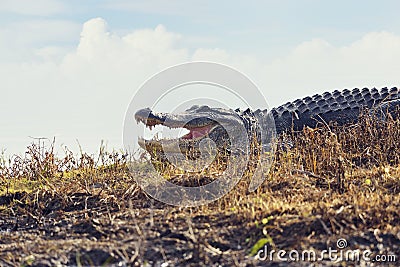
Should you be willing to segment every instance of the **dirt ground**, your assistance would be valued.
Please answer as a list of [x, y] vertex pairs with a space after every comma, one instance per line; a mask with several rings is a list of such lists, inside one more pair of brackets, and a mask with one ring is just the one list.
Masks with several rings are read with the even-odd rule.
[[[168, 206], [151, 199], [134, 187], [120, 195], [94, 192], [73, 192], [61, 197], [54, 194], [38, 192], [27, 194], [19, 193], [0, 197], [0, 204], [4, 206], [0, 222], [1, 237], [0, 246], [0, 266], [127, 266], [131, 265], [142, 266], [256, 266], [261, 265], [284, 266], [279, 260], [258, 260], [250, 254], [252, 249], [260, 240], [267, 239], [266, 245], [269, 250], [313, 250], [317, 252], [331, 248], [337, 250], [337, 239], [344, 238], [347, 242], [347, 248], [353, 250], [369, 250], [375, 255], [399, 255], [400, 249], [399, 205], [399, 180], [390, 187], [373, 190], [354, 181], [348, 192], [341, 193], [322, 185], [314, 178], [303, 175], [283, 176], [277, 181], [270, 181], [257, 193], [246, 195], [235, 193], [207, 206], [198, 208], [181, 208]], [[350, 266], [361, 264], [376, 266], [383, 265], [371, 262], [332, 261], [326, 256], [324, 260], [301, 262], [295, 264], [335, 265]], [[399, 179], [400, 171], [393, 168], [392, 173]], [[229, 202], [238, 201], [234, 206]], [[390, 266], [397, 266], [394, 261]]]

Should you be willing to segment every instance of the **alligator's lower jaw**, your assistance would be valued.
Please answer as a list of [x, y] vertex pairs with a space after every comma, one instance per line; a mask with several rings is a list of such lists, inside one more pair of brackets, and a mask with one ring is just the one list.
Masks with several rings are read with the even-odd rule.
[[140, 147], [147, 151], [151, 156], [157, 158], [166, 154], [182, 154], [188, 157], [192, 157], [197, 152], [195, 148], [198, 147], [198, 143], [200, 142], [201, 138], [197, 139], [198, 140], [184, 139], [180, 138], [176, 139], [148, 140], [142, 139], [144, 138], [139, 138], [138, 143]]
[[142, 138], [139, 138], [138, 141], [139, 146], [147, 151], [151, 154], [159, 153], [163, 153], [167, 152], [172, 153], [181, 153], [179, 145], [179, 139], [164, 139], [158, 140], [154, 139], [150, 140], [146, 140]]

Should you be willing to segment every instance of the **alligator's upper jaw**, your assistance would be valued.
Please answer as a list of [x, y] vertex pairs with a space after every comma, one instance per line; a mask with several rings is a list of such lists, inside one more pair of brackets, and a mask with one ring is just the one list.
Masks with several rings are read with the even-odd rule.
[[187, 144], [196, 142], [207, 136], [210, 132], [217, 124], [213, 120], [197, 116], [191, 119], [191, 115], [183, 113], [176, 115], [168, 113], [157, 113], [152, 111], [148, 108], [142, 109], [136, 112], [135, 117], [136, 121], [144, 124], [151, 129], [157, 125], [162, 125], [171, 128], [184, 128], [190, 131], [183, 136], [173, 139], [164, 139], [158, 140], [154, 139], [150, 140], [146, 140], [143, 138], [139, 138], [138, 142], [140, 146], [150, 152], [150, 153], [158, 151], [180, 153], [182, 148], [177, 143], [177, 141], [183, 141]]

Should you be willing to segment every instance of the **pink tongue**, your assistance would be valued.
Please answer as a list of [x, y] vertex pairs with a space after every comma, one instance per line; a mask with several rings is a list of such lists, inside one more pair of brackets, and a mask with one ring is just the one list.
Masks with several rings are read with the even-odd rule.
[[192, 134], [192, 138], [196, 138], [200, 137], [204, 135], [205, 134], [200, 131], [192, 131], [191, 134]]
[[205, 135], [209, 132], [210, 128], [210, 126], [203, 126], [205, 127], [201, 127], [192, 129], [191, 128], [189, 133], [182, 138], [186, 139], [192, 139], [204, 136]]

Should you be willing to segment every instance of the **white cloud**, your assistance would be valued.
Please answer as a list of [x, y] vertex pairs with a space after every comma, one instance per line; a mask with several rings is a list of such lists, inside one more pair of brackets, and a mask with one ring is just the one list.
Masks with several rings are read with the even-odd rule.
[[179, 42], [180, 36], [174, 33], [168, 32], [161, 24], [154, 29], [147, 29], [137, 30], [123, 36], [119, 36], [109, 31], [106, 22], [100, 18], [96, 18], [85, 23], [82, 30], [79, 44], [75, 50], [67, 55], [60, 67], [63, 73], [69, 76], [80, 77], [82, 81], [88, 80], [102, 83], [101, 88], [107, 91], [106, 83], [110, 88], [114, 88], [116, 83], [120, 86], [122, 90], [135, 86], [139, 86], [145, 79], [156, 72], [173, 64], [187, 60], [188, 57], [186, 49], [176, 48]]
[[57, 0], [37, 0], [31, 1], [33, 0], [2, 0], [0, 3], [0, 12], [7, 12], [20, 14], [27, 15], [50, 15], [59, 13], [65, 10], [65, 5], [61, 1]]
[[[168, 31], [162, 24], [153, 29], [135, 30], [121, 36], [109, 29], [105, 20], [98, 18], [87, 21], [83, 26], [77, 47], [66, 52], [65, 48], [54, 45], [46, 45], [32, 50], [35, 56], [40, 55], [41, 61], [28, 59], [21, 63], [0, 62], [2, 104], [0, 106], [0, 114], [11, 114], [0, 121], [0, 128], [6, 130], [1, 132], [1, 146], [7, 145], [12, 152], [21, 152], [30, 140], [27, 136], [44, 136], [51, 137], [58, 133], [58, 142], [74, 146], [75, 138], [79, 140], [84, 149], [94, 152], [102, 139], [108, 140], [111, 147], [121, 147], [123, 117], [128, 104], [136, 89], [148, 78], [157, 72], [169, 66], [191, 60], [200, 60], [215, 61], [230, 65], [245, 73], [259, 85], [270, 104], [275, 105], [308, 94], [347, 87], [380, 86], [390, 86], [398, 84], [398, 72], [400, 68], [400, 36], [386, 32], [373, 32], [346, 46], [334, 46], [323, 40], [316, 39], [302, 43], [284, 57], [270, 62], [261, 62], [256, 55], [242, 55], [221, 49], [209, 49], [199, 48], [193, 52], [181, 47], [187, 37]], [[12, 49], [1, 53], [19, 53]]]
[[[323, 40], [317, 39], [302, 43], [285, 58], [277, 60], [271, 64], [268, 64], [264, 70], [265, 75], [273, 74], [264, 80], [265, 85], [270, 84], [282, 91], [286, 90], [294, 96], [298, 97], [323, 90], [339, 89], [347, 87], [372, 87], [393, 86], [398, 84], [398, 72], [400, 69], [400, 36], [386, 32], [372, 32], [367, 34], [361, 39], [354, 42], [346, 46], [335, 47]], [[281, 98], [283, 101], [285, 94]]]

